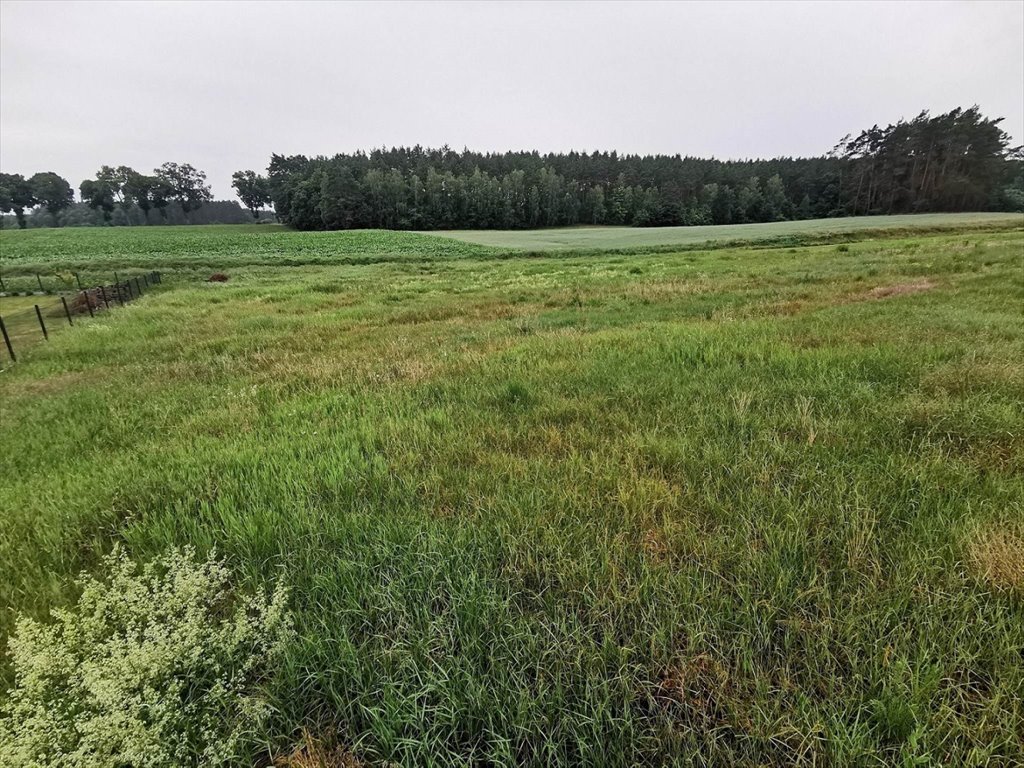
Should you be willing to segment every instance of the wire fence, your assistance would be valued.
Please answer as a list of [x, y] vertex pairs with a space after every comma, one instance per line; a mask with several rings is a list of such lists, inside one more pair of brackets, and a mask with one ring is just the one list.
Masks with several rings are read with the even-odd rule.
[[28, 346], [48, 339], [51, 333], [74, 326], [76, 322], [127, 304], [143, 296], [150, 288], [161, 283], [161, 273], [154, 271], [123, 279], [115, 273], [113, 282], [85, 287], [78, 281], [79, 289], [55, 296], [45, 293], [16, 294], [5, 293], [0, 308], [0, 329], [7, 354], [11, 361], [16, 361], [18, 351]]

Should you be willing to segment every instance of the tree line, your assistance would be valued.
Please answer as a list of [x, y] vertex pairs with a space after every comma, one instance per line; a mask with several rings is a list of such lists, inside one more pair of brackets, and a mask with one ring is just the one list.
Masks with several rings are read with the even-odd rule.
[[[231, 184], [254, 220], [260, 220], [265, 206], [272, 205], [279, 220], [301, 230], [369, 228], [404, 229], [508, 229], [595, 224], [657, 226], [745, 223], [855, 215], [980, 210], [1024, 211], [1024, 153], [1000, 127], [1001, 119], [985, 118], [976, 106], [933, 116], [924, 111], [914, 118], [844, 137], [832, 151], [822, 157], [724, 161], [677, 155], [620, 155], [616, 152], [566, 153], [511, 152], [490, 154], [413, 146], [317, 157], [273, 155], [265, 176], [250, 170], [234, 172]], [[173, 223], [235, 223], [246, 219], [236, 203], [213, 203], [205, 173], [186, 163], [166, 163], [147, 175], [126, 166], [102, 166], [94, 178], [81, 181], [79, 204], [70, 183], [52, 171], [28, 177], [0, 172], [0, 213], [13, 213], [20, 227], [27, 226], [26, 211], [35, 211], [32, 224], [73, 225]]]
[[489, 154], [414, 146], [316, 157], [272, 155], [266, 176], [243, 170], [233, 175], [235, 189], [251, 211], [271, 202], [280, 220], [299, 229], [387, 228], [392, 229], [525, 228], [587, 224], [654, 226], [744, 223], [839, 216], [971, 210], [1024, 210], [1024, 175], [1021, 148], [1011, 148], [1009, 137], [999, 126], [1001, 119], [984, 118], [977, 106], [934, 116], [922, 111], [916, 118], [844, 138], [833, 151], [822, 157], [727, 161], [682, 156], [520, 152]]
[[19, 228], [38, 224], [43, 226], [138, 225], [151, 223], [153, 219], [166, 224], [189, 223], [239, 223], [248, 219], [236, 202], [214, 201], [204, 173], [191, 165], [168, 162], [146, 175], [126, 166], [102, 166], [94, 178], [84, 180], [78, 185], [82, 203], [76, 202], [73, 188], [67, 180], [53, 172], [42, 172], [27, 178], [19, 174], [0, 173], [0, 213], [13, 213]]

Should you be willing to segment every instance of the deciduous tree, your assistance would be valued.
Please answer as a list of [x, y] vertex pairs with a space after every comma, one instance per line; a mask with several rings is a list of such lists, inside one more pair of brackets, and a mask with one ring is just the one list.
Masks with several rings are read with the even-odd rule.
[[254, 220], [258, 218], [258, 211], [271, 202], [270, 194], [267, 179], [251, 170], [237, 171], [232, 175], [232, 186], [235, 190], [239, 198], [252, 215]]
[[168, 162], [160, 166], [155, 172], [155, 176], [165, 185], [167, 194], [163, 199], [170, 199], [178, 202], [188, 219], [190, 212], [197, 209], [212, 199], [211, 189], [206, 183], [206, 174], [187, 163], [183, 164]]

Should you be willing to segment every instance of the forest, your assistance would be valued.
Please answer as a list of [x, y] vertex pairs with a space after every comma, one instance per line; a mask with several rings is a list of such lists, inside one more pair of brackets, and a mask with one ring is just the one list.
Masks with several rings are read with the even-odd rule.
[[270, 202], [281, 221], [301, 230], [374, 228], [423, 230], [444, 229], [510, 229], [594, 224], [648, 226], [724, 224], [880, 214], [990, 210], [1024, 210], [1024, 164], [1020, 147], [1010, 147], [1010, 138], [1000, 127], [1001, 118], [985, 118], [976, 106], [935, 116], [923, 111], [914, 119], [844, 137], [825, 157], [758, 160], [722, 160], [660, 155], [621, 155], [615, 152], [541, 154], [535, 151], [494, 154], [413, 147], [316, 157], [272, 155], [266, 178], [245, 170], [235, 174], [236, 187], [248, 208]]
[[316, 157], [273, 155], [265, 176], [248, 169], [234, 172], [231, 183], [242, 203], [214, 200], [204, 172], [186, 163], [165, 163], [148, 175], [126, 166], [102, 166], [94, 178], [80, 182], [78, 203], [71, 184], [53, 171], [32, 175], [0, 174], [0, 211], [20, 227], [232, 223], [272, 218], [302, 231], [374, 228], [407, 230], [516, 229], [585, 225], [667, 226], [750, 223], [865, 215], [971, 211], [1024, 211], [1024, 153], [999, 126], [1003, 118], [986, 118], [975, 106], [934, 116], [925, 111], [912, 119], [846, 136], [826, 155], [820, 157], [737, 160], [659, 155], [621, 155], [616, 152], [569, 153], [509, 152], [497, 154], [415, 146]]

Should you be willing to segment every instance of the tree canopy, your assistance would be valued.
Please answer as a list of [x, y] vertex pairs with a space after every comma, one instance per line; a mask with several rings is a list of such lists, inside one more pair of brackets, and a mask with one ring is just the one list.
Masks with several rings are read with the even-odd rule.
[[237, 171], [232, 175], [232, 186], [235, 190], [239, 198], [250, 212], [254, 219], [258, 219], [258, 211], [271, 202], [271, 198], [266, 178], [257, 174], [251, 170]]
[[[725, 161], [675, 155], [620, 155], [616, 152], [566, 153], [511, 152], [496, 154], [412, 146], [318, 157], [272, 155], [265, 184], [279, 219], [299, 229], [341, 229], [371, 227], [398, 229], [522, 228], [584, 224], [621, 224], [639, 226], [740, 223], [850, 215], [991, 209], [1020, 209], [1024, 200], [1020, 150], [1009, 147], [1009, 137], [999, 126], [1001, 119], [986, 119], [976, 106], [932, 117], [925, 111], [913, 119], [845, 138], [831, 153], [823, 157]], [[245, 184], [262, 179], [250, 170], [235, 174]]]
[[[272, 155], [265, 176], [249, 169], [234, 172], [231, 185], [255, 221], [271, 203], [279, 221], [304, 230], [368, 228], [407, 229], [509, 229], [593, 224], [648, 226], [728, 224], [857, 215], [982, 210], [1024, 210], [1024, 153], [1000, 127], [1001, 118], [986, 118], [975, 105], [934, 116], [925, 111], [912, 118], [844, 137], [829, 154], [820, 157], [731, 160], [674, 155], [643, 155], [596, 152], [541, 153], [534, 151], [487, 153], [415, 146], [316, 157]], [[154, 209], [163, 223], [235, 220], [235, 212], [221, 205], [213, 215], [197, 218], [197, 212], [213, 200], [206, 174], [188, 163], [166, 162], [147, 175], [127, 166], [104, 166], [78, 186], [83, 204], [91, 213], [76, 210], [72, 185], [51, 170], [28, 177], [0, 172], [0, 214], [13, 213], [19, 227], [28, 226], [27, 212], [46, 212], [31, 219], [34, 225], [149, 224]]]

